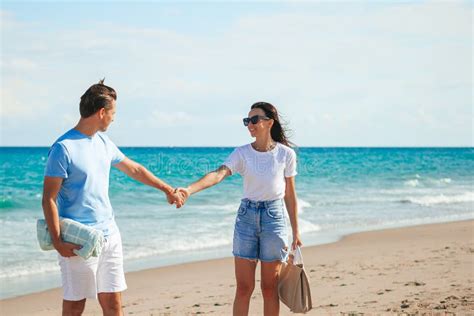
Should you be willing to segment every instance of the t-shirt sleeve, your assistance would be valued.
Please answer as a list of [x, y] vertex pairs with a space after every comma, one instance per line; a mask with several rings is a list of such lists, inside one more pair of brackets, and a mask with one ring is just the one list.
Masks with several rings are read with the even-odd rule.
[[223, 164], [231, 170], [232, 174], [239, 173], [241, 174], [243, 171], [243, 161], [242, 156], [237, 147], [227, 158]]
[[119, 163], [125, 159], [125, 156], [120, 150], [113, 142], [109, 140], [108, 143], [109, 148], [111, 156], [111, 165], [114, 165]]
[[68, 178], [68, 174], [67, 172], [70, 161], [70, 158], [66, 149], [60, 143], [55, 143], [50, 149], [44, 175], [49, 177], [53, 177]]
[[297, 175], [297, 169], [296, 171], [297, 163], [296, 154], [294, 150], [290, 150], [287, 157], [286, 164], [284, 171], [284, 176], [288, 178], [291, 177], [293, 177]]

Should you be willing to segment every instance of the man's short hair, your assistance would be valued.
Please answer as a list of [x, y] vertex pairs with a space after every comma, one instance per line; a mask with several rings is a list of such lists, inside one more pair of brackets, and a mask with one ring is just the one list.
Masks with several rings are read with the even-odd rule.
[[91, 116], [102, 108], [109, 109], [117, 98], [116, 91], [112, 88], [108, 86], [104, 85], [105, 78], [88, 88], [86, 92], [81, 96], [80, 107], [80, 114], [82, 118], [86, 118]]

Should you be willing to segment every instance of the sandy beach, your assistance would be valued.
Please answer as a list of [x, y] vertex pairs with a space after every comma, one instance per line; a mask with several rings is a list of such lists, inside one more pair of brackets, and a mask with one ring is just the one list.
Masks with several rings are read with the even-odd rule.
[[[304, 248], [305, 267], [310, 277], [314, 308], [309, 315], [374, 315], [399, 313], [437, 315], [474, 315], [474, 221], [457, 222], [425, 225], [352, 234], [335, 243]], [[127, 278], [129, 289], [122, 295], [125, 315], [194, 315], [201, 314], [230, 315], [235, 287], [233, 273], [233, 258], [226, 258], [127, 273]], [[61, 289], [54, 289], [43, 292], [0, 301], [0, 311], [2, 315], [60, 315]], [[250, 315], [262, 315], [262, 299], [258, 285], [252, 298]], [[89, 299], [85, 315], [101, 315], [97, 301]], [[290, 315], [289, 309], [281, 305], [281, 315]]]

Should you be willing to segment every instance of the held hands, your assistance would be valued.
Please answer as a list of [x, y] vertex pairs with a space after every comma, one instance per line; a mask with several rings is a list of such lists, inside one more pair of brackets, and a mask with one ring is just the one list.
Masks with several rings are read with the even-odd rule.
[[181, 208], [184, 204], [184, 200], [182, 196], [178, 193], [176, 189], [173, 192], [169, 193], [166, 194], [167, 198], [169, 204], [175, 204], [176, 206], [176, 208]]
[[189, 197], [190, 195], [189, 191], [185, 188], [177, 188], [171, 193], [167, 194], [167, 199], [169, 204], [175, 204], [177, 208], [181, 208], [185, 203]]
[[179, 187], [181, 188], [177, 188], [177, 190], [181, 195], [184, 199], [184, 201], [188, 201], [186, 200], [190, 197], [191, 193], [188, 188], [187, 188]]

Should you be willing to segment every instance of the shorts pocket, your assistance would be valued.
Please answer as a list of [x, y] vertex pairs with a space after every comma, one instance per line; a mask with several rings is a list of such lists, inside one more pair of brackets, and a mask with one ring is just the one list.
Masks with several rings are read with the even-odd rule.
[[266, 210], [267, 215], [271, 218], [275, 219], [279, 219], [283, 218], [283, 209], [281, 208], [270, 208]]
[[241, 205], [240, 206], [238, 210], [238, 216], [244, 216], [247, 212], [247, 208], [245, 206]]

